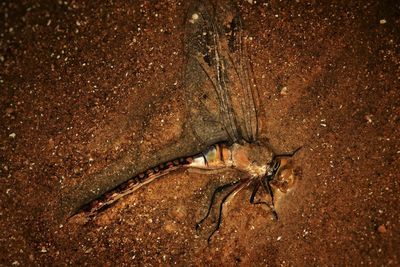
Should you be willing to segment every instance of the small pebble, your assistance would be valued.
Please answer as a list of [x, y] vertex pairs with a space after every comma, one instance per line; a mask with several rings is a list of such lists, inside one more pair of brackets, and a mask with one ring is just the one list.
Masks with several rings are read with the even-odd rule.
[[380, 22], [380, 24], [386, 24], [387, 21], [385, 19], [381, 19]]
[[384, 224], [383, 224], [379, 226], [377, 230], [378, 230], [378, 232], [382, 234], [387, 232], [387, 230]]
[[281, 96], [282, 94], [283, 96], [288, 94], [288, 89], [286, 86], [282, 88], [280, 92]]
[[16, 136], [16, 134], [14, 133], [12, 133], [10, 134], [9, 135], [10, 138], [15, 138]]
[[193, 13], [195, 14], [192, 14], [191, 19], [188, 21], [193, 24], [199, 19], [199, 15], [197, 13]]
[[372, 123], [372, 115], [368, 114], [364, 116], [364, 117], [367, 122], [368, 123]]
[[172, 221], [168, 221], [164, 224], [164, 228], [166, 232], [171, 233], [175, 233], [179, 231], [179, 229], [177, 225], [177, 224]]

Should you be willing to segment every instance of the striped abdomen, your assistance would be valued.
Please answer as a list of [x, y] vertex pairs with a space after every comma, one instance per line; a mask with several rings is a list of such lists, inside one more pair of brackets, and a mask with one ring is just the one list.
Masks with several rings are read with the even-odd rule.
[[192, 157], [182, 158], [169, 162], [161, 164], [135, 176], [129, 180], [121, 184], [112, 190], [106, 193], [80, 209], [82, 211], [88, 216], [93, 216], [111, 205], [121, 198], [135, 191], [141, 187], [153, 181], [154, 180], [180, 168], [192, 168], [211, 169], [217, 167], [223, 167], [226, 158], [228, 154], [228, 148], [222, 144], [218, 144], [213, 146], [206, 152], [198, 154]]

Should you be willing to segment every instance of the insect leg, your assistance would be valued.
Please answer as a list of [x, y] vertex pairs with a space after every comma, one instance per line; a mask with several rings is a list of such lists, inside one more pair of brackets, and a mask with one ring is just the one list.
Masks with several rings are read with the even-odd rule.
[[[273, 215], [276, 220], [278, 219], [278, 217], [273, 205], [270, 204], [264, 201], [254, 201], [256, 195], [259, 189], [260, 185], [260, 184], [264, 182], [261, 182], [261, 183], [258, 180], [254, 187], [253, 191], [250, 198], [250, 203], [254, 205], [262, 204], [267, 206], [271, 211]], [[267, 192], [269, 191], [267, 190], [266, 190]], [[272, 192], [271, 190], [270, 192]], [[264, 185], [263, 186], [264, 188]]]
[[255, 204], [254, 201], [254, 199], [258, 191], [260, 186], [260, 181], [259, 183], [258, 180], [254, 186], [251, 196], [250, 195], [250, 200], [249, 200], [251, 204]]
[[275, 175], [275, 172], [273, 175], [269, 175], [265, 176], [262, 180], [262, 184], [265, 191], [270, 195], [272, 204], [270, 206], [268, 203], [264, 202], [271, 210], [273, 215], [276, 220], [278, 220], [278, 216], [274, 206], [274, 195], [271, 187], [269, 182], [272, 180]]
[[245, 180], [241, 180], [236, 182], [236, 184], [232, 190], [228, 192], [228, 194], [224, 196], [224, 197], [221, 202], [219, 208], [218, 218], [217, 223], [215, 227], [211, 233], [208, 238], [208, 244], [210, 241], [212, 236], [219, 230], [222, 220], [222, 216], [223, 206], [224, 204], [231, 195], [235, 194], [241, 190], [244, 186], [244, 185], [248, 185], [248, 181], [247, 179]]
[[221, 192], [226, 189], [230, 187], [235, 185], [241, 181], [239, 180], [240, 181], [236, 181], [217, 187], [214, 191], [212, 195], [211, 199], [206, 215], [197, 223], [196, 224], [196, 230], [198, 229], [203, 221], [207, 219], [210, 214], [211, 210], [212, 207], [215, 201], [216, 195], [217, 193]]

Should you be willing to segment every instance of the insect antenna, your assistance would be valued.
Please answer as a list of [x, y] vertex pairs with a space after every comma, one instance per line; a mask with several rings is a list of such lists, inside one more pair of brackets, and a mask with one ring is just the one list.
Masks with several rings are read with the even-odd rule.
[[301, 146], [291, 152], [288, 152], [274, 155], [273, 160], [276, 159], [277, 159], [285, 157], [292, 157], [302, 148]]

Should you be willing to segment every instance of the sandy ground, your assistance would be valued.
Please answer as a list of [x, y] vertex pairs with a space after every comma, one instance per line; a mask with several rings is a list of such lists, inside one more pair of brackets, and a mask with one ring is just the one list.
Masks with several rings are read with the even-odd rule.
[[194, 226], [206, 210], [213, 189], [240, 174], [234, 171], [208, 175], [177, 170], [114, 205], [92, 222], [69, 221], [62, 210], [65, 193], [83, 183], [90, 184], [90, 177], [124, 158], [140, 159], [138, 169], [146, 169], [150, 163], [180, 156], [182, 152], [196, 149], [182, 134], [191, 117], [187, 113], [182, 75], [185, 64], [184, 49], [184, 23], [188, 4], [172, 1], [95, 2], [65, 1], [19, 2], [1, 3], [0, 79], [1, 135], [0, 154], [0, 266], [51, 265], [219, 265], [264, 266], [355, 265], [393, 266], [400, 265], [399, 167], [400, 77], [399, 63], [400, 7], [395, 1], [364, 1], [326, 4], [298, 1], [239, 2], [247, 36], [252, 37], [249, 50], [265, 113], [261, 119], [263, 133], [278, 151], [289, 151], [299, 146], [304, 146], [294, 159], [298, 180], [293, 191], [280, 197], [276, 204], [280, 220], [273, 222], [270, 211], [248, 204], [249, 190], [244, 190], [226, 206], [221, 229], [207, 245], [207, 238], [216, 219], [215, 213], [198, 232]]

